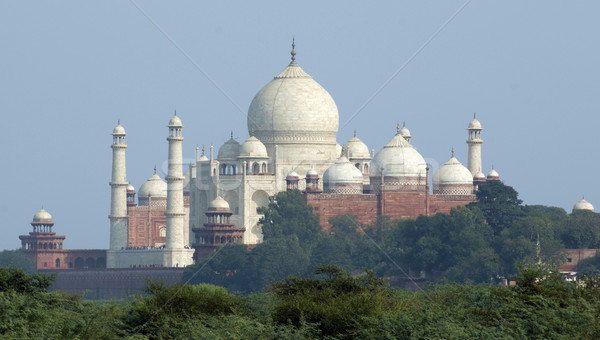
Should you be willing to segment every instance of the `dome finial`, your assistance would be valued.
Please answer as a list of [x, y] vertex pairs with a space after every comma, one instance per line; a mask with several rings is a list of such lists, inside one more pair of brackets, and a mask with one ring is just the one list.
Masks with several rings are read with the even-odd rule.
[[253, 129], [252, 127], [250, 136], [253, 137], [254, 137], [254, 127]]
[[120, 125], [120, 119], [118, 119], [118, 125]]
[[403, 127], [405, 127], [405, 121], [403, 121]]
[[476, 112], [474, 112], [474, 119], [476, 119]]
[[397, 133], [398, 135], [400, 132], [400, 126], [398, 121], [397, 123], [397, 127], [396, 125]]
[[354, 137], [356, 137], [357, 136], [356, 127], [354, 130]]
[[154, 166], [154, 174], [158, 173], [157, 172], [157, 168], [155, 164]]
[[454, 147], [452, 146], [451, 152], [451, 156], [454, 157], [455, 153]]
[[292, 49], [291, 54], [292, 57], [291, 58], [292, 61], [290, 62], [293, 64], [295, 64], [295, 57], [296, 53], [295, 48], [295, 37], [293, 37]]
[[233, 131], [231, 130], [230, 134], [230, 138], [233, 139]]
[[202, 156], [205, 156], [205, 147], [203, 144], [202, 149]]

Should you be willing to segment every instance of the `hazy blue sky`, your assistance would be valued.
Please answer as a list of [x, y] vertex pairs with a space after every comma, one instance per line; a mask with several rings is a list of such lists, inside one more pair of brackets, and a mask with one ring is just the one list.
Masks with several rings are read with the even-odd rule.
[[[394, 134], [397, 121], [405, 121], [413, 136], [412, 143], [431, 164], [444, 164], [454, 144], [458, 159], [466, 165], [466, 128], [475, 111], [483, 126], [483, 166], [486, 173], [493, 165], [507, 184], [515, 187], [526, 204], [545, 204], [570, 209], [582, 196], [600, 208], [598, 113], [600, 109], [600, 1], [471, 1], [370, 2], [340, 1], [251, 2], [145, 1], [0, 1], [0, 109], [4, 134], [0, 148], [2, 162], [0, 214], [3, 234], [0, 250], [20, 247], [19, 235], [29, 233], [32, 216], [43, 205], [54, 217], [56, 233], [67, 235], [65, 248], [107, 248], [109, 239], [109, 211], [111, 163], [110, 133], [119, 118], [127, 131], [127, 178], [137, 189], [151, 174], [156, 163], [162, 178], [167, 149], [167, 123], [175, 108], [184, 123], [184, 159], [193, 159], [195, 145], [219, 146], [228, 139], [231, 130], [240, 142], [248, 137], [245, 114], [254, 95], [289, 63], [291, 38], [296, 36], [297, 63], [332, 94], [340, 113], [339, 144], [345, 143], [357, 127], [359, 138], [378, 151]], [[143, 12], [176, 42], [168, 40]]]

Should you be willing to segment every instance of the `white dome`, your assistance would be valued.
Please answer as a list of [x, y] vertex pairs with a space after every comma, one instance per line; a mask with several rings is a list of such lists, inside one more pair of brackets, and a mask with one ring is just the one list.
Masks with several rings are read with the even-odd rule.
[[260, 140], [253, 136], [252, 136], [243, 143], [239, 149], [239, 157], [258, 158], [268, 158], [267, 150], [264, 144]]
[[298, 173], [294, 172], [296, 171], [292, 171], [290, 172], [286, 175], [286, 179], [298, 179], [299, 177]]
[[125, 135], [126, 133], [124, 128], [119, 123], [113, 130], [113, 135]]
[[314, 169], [309, 169], [311, 170], [307, 171], [306, 175], [307, 177], [310, 176], [318, 176], [318, 172]]
[[240, 145], [237, 141], [233, 139], [233, 136], [219, 148], [217, 159], [221, 160], [226, 159], [235, 159], [238, 157], [240, 150]]
[[223, 210], [230, 210], [230, 206], [229, 206], [228, 202], [218, 195], [215, 199], [210, 202], [208, 206], [209, 210], [218, 210], [216, 209]]
[[34, 222], [49, 221], [51, 222], [52, 218], [51, 214], [50, 214], [42, 208], [42, 209], [35, 214], [33, 218], [33, 220]]
[[487, 177], [488, 180], [493, 179], [491, 180], [498, 179], [499, 179], [499, 175], [497, 171], [494, 169], [493, 169], [488, 172]]
[[594, 212], [595, 211], [593, 205], [588, 202], [584, 199], [582, 199], [574, 205], [573, 210], [573, 211], [580, 210], [586, 210]]
[[339, 121], [338, 109], [330, 94], [299, 67], [293, 60], [286, 68], [256, 94], [249, 107], [247, 122], [249, 132], [253, 131], [255, 136], [265, 143], [306, 143], [307, 141], [321, 143], [335, 143], [335, 138], [337, 134]]
[[207, 156], [203, 154], [199, 157], [198, 161], [205, 161], [210, 160], [206, 157]]
[[436, 171], [433, 178], [433, 182], [434, 186], [439, 185], [458, 185], [467, 184], [471, 186], [473, 183], [473, 177], [470, 171], [465, 167], [453, 156], [445, 163], [445, 164]]
[[139, 188], [138, 193], [138, 198], [145, 198], [149, 196], [153, 198], [167, 198], [167, 183], [163, 180], [155, 173]]
[[480, 171], [476, 173], [473, 177], [474, 180], [483, 181], [485, 181], [486, 177], [484, 173]]
[[481, 123], [475, 118], [469, 123], [468, 128], [469, 129], [481, 130], [482, 128]]
[[342, 154], [347, 157], [351, 158], [355, 158], [370, 159], [370, 154], [368, 148], [356, 135], [351, 139], [343, 146], [342, 150]]
[[392, 140], [383, 147], [375, 156], [371, 162], [370, 173], [370, 177], [380, 177], [382, 166], [384, 169], [384, 175], [392, 177], [426, 177], [426, 163], [422, 156], [414, 149], [412, 145], [407, 142], [403, 136], [397, 133]]
[[127, 187], [127, 190], [128, 192], [131, 191], [135, 192], [135, 190], [134, 186], [129, 183]]
[[360, 170], [353, 165], [349, 161], [345, 156], [342, 156], [326, 170], [323, 176], [323, 182], [326, 184], [363, 184], [363, 176]]
[[182, 126], [182, 122], [179, 117], [175, 114], [170, 120], [168, 126], [171, 127], [180, 127]]

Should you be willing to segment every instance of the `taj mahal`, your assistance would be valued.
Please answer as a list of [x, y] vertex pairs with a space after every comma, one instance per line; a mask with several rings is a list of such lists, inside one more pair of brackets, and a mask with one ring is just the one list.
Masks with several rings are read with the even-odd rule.
[[182, 159], [183, 125], [181, 118], [175, 114], [168, 123], [168, 173], [164, 181], [155, 173], [137, 191], [127, 182], [125, 158], [126, 144], [124, 127], [119, 124], [113, 130], [110, 230], [110, 245], [106, 259], [108, 268], [125, 268], [145, 265], [171, 267], [191, 265], [194, 260], [215, 250], [217, 246], [229, 243], [253, 245], [263, 241], [257, 208], [269, 205], [269, 197], [279, 192], [292, 189], [299, 189], [327, 228], [329, 217], [349, 212], [358, 216], [361, 222], [369, 222], [377, 216], [408, 217], [448, 211], [453, 207], [474, 202], [477, 185], [488, 180], [498, 180], [499, 176], [493, 168], [486, 177], [481, 170], [482, 125], [475, 117], [468, 125], [468, 158], [466, 168], [453, 155], [432, 177], [433, 190], [431, 194], [429, 168], [424, 159], [410, 143], [411, 135], [406, 126], [398, 126], [390, 141], [378, 152], [367, 147], [356, 135], [342, 146], [337, 140], [339, 117], [337, 106], [331, 95], [295, 62], [296, 51], [293, 43], [290, 63], [256, 94], [249, 107], [247, 117], [249, 138], [241, 144], [232, 137], [215, 151], [212, 145], [208, 154], [196, 148], [196, 162], [184, 171]]

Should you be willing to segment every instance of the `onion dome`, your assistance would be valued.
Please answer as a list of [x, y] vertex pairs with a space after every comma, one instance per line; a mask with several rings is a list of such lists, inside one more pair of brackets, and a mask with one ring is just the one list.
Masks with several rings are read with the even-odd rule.
[[476, 115], [474, 113], [474, 117], [473, 120], [471, 120], [468, 126], [468, 129], [471, 130], [471, 129], [478, 130], [482, 130], [482, 126], [480, 122], [476, 119]]
[[238, 156], [240, 152], [240, 145], [237, 141], [233, 139], [233, 133], [231, 133], [231, 138], [220, 147], [218, 152], [217, 159], [221, 160], [226, 159], [236, 159]]
[[408, 143], [409, 142], [412, 137], [408, 128], [406, 128], [405, 123], [404, 121], [402, 127], [399, 131], [400, 135], [406, 139]]
[[483, 172], [479, 171], [473, 176], [473, 181], [476, 182], [484, 182], [486, 181], [486, 177], [484, 173], [483, 175]]
[[50, 214], [42, 208], [42, 209], [35, 214], [33, 218], [33, 222], [52, 223], [52, 218], [51, 214]]
[[295, 61], [295, 50], [292, 50], [292, 62], [270, 82], [258, 92], [250, 104], [247, 121], [249, 132], [253, 131], [257, 138], [267, 144], [280, 143], [290, 143], [303, 144], [307, 142], [334, 143], [338, 131], [339, 117], [337, 106], [328, 92], [297, 65]]
[[585, 210], [594, 212], [595, 211], [593, 205], [585, 200], [583, 197], [580, 201], [575, 204], [573, 208], [573, 212], [580, 210]]
[[370, 155], [369, 150], [365, 143], [363, 143], [360, 139], [356, 137], [356, 131], [354, 137], [347, 142], [342, 148], [342, 154], [347, 157], [354, 159], [358, 158], [361, 159], [371, 159]]
[[384, 177], [396, 177], [425, 178], [427, 166], [422, 156], [405, 139], [399, 132], [376, 154], [371, 162], [370, 173], [370, 177], [380, 177], [382, 166], [384, 169]]
[[487, 180], [499, 180], [500, 178], [498, 173], [495, 169], [491, 168], [493, 169], [489, 171], [487, 175]]
[[299, 175], [294, 171], [290, 171], [286, 176], [286, 180], [297, 180], [299, 179]]
[[239, 157], [250, 158], [268, 158], [267, 150], [264, 144], [260, 140], [253, 136], [252, 136], [243, 143], [239, 149]]
[[127, 192], [131, 192], [135, 193], [135, 189], [134, 186], [129, 183], [128, 182], [127, 190], [126, 188]]
[[171, 127], [179, 127], [183, 126], [182, 123], [181, 119], [176, 115], [176, 111], [174, 115], [170, 120], [168, 126]]
[[126, 133], [124, 128], [118, 122], [118, 124], [113, 130], [113, 135], [125, 135]]
[[451, 158], [441, 167], [436, 171], [433, 178], [434, 194], [468, 195], [473, 193], [473, 177], [470, 171], [459, 162], [454, 155], [453, 151]]
[[355, 167], [345, 156], [342, 156], [326, 170], [323, 176], [324, 190], [327, 193], [350, 194], [358, 194], [362, 193], [363, 176], [360, 170]]
[[150, 196], [153, 198], [167, 198], [167, 183], [158, 176], [155, 172], [140, 188], [138, 192], [138, 198], [141, 199]]
[[215, 199], [210, 202], [208, 207], [208, 211], [218, 211], [216, 210], [225, 211], [230, 211], [230, 207], [227, 201], [222, 198], [223, 197], [217, 196]]

